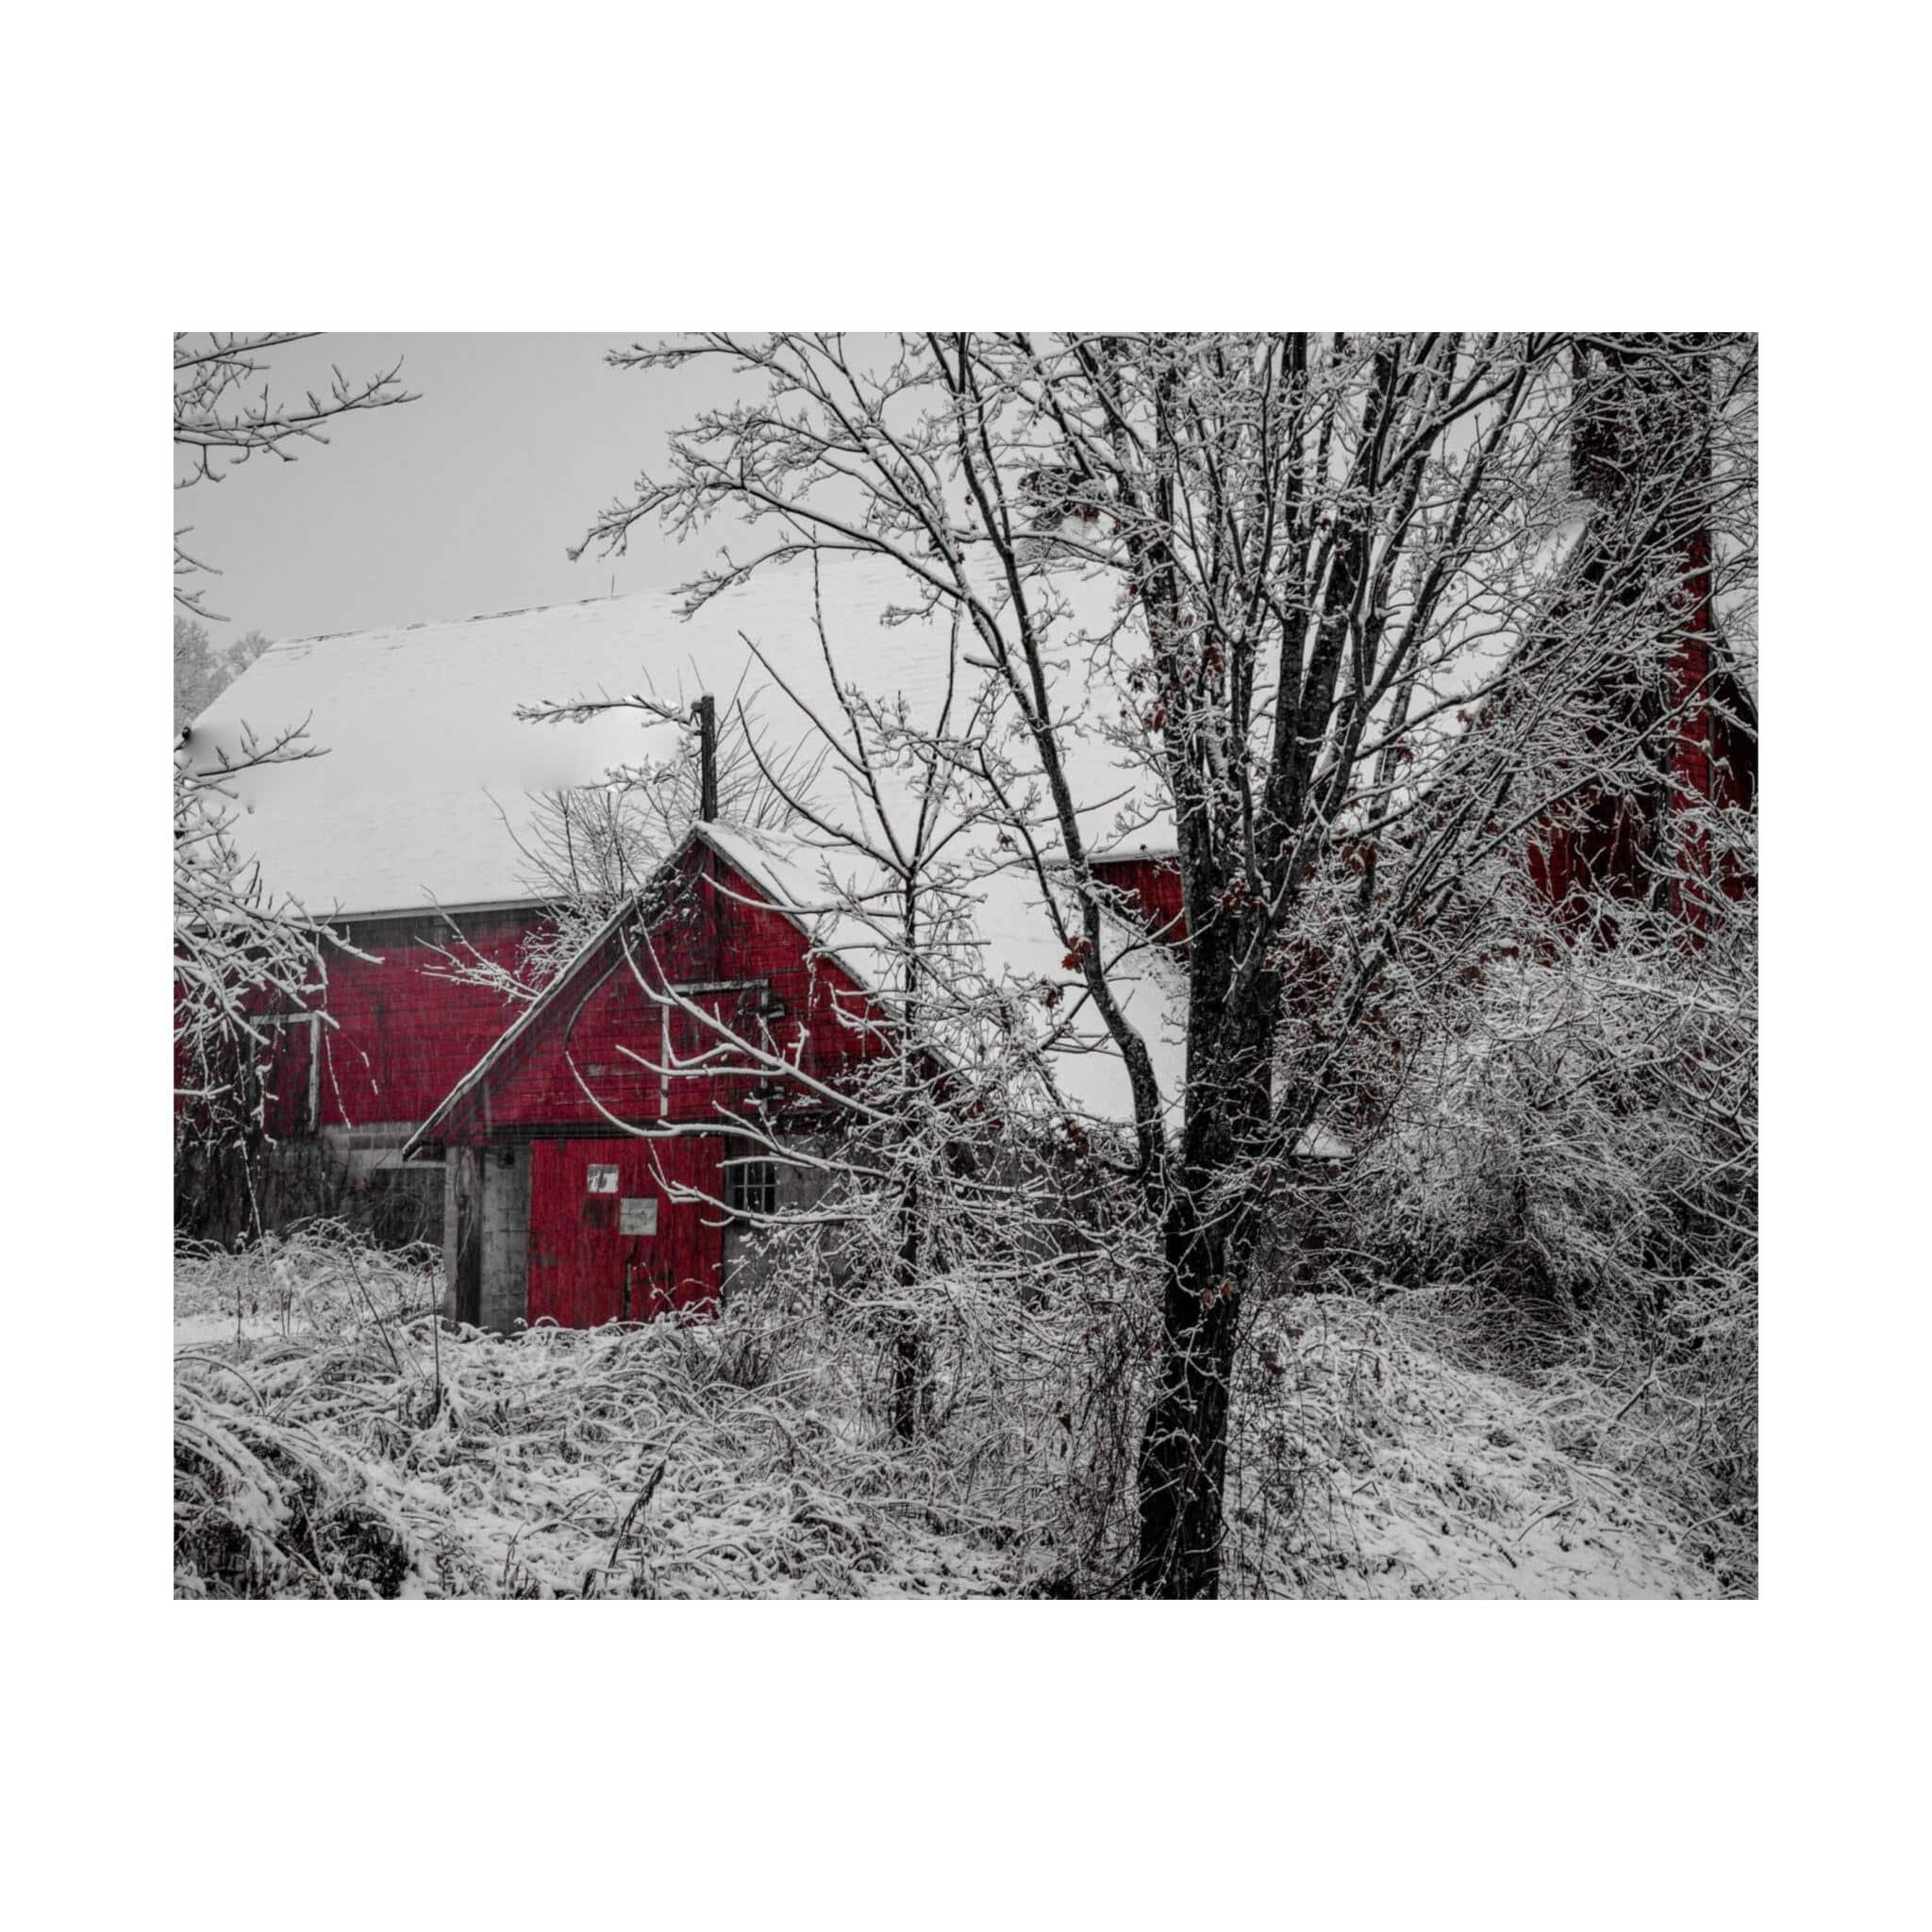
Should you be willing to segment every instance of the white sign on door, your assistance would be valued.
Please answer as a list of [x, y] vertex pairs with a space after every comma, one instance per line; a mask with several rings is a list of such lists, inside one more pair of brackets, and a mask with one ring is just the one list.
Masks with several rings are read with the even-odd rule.
[[658, 1231], [658, 1199], [652, 1197], [623, 1197], [620, 1202], [620, 1234], [625, 1236], [655, 1236]]

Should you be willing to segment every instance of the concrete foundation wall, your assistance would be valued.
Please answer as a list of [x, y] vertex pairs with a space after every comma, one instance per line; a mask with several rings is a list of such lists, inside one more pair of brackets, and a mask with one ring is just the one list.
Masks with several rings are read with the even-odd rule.
[[[724, 1229], [723, 1292], [726, 1303], [743, 1294], [755, 1294], [771, 1285], [780, 1262], [765, 1250], [772, 1231], [735, 1218]], [[780, 1213], [810, 1208], [819, 1205], [831, 1191], [834, 1177], [816, 1168], [777, 1163], [777, 1206]], [[800, 1137], [796, 1144], [803, 1150], [823, 1158], [834, 1152], [839, 1142], [836, 1136]]]
[[457, 1320], [475, 1324], [480, 1321], [481, 1182], [478, 1153], [474, 1149], [458, 1146], [447, 1150], [444, 1173], [444, 1204], [443, 1276], [445, 1287], [445, 1312]]
[[501, 1333], [510, 1333], [527, 1315], [531, 1147], [526, 1141], [491, 1149], [485, 1158], [483, 1187], [480, 1326]]
[[443, 1208], [445, 1310], [456, 1318], [494, 1332], [508, 1333], [526, 1318], [531, 1148], [526, 1141], [482, 1149], [451, 1147], [445, 1165]]

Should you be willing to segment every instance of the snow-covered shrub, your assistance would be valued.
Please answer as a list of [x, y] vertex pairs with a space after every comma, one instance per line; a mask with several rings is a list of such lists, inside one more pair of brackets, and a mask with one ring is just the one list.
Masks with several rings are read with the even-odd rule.
[[1615, 1411], [1602, 1388], [1579, 1378], [1543, 1389], [1457, 1356], [1456, 1317], [1426, 1298], [1311, 1294], [1277, 1298], [1257, 1309], [1237, 1358], [1224, 1574], [1230, 1594], [1304, 1597], [1710, 1597], [1725, 1586], [1712, 1572], [1691, 1499], [1654, 1480], [1657, 1472], [1579, 1455], [1568, 1442], [1581, 1397], [1600, 1424]]
[[[1074, 1229], [1019, 1216], [960, 1239], [927, 1228], [919, 1268], [908, 1274], [889, 1224], [870, 1215], [851, 1224], [801, 1221], [768, 1232], [759, 1288], [734, 1296], [713, 1333], [723, 1376], [748, 1388], [812, 1389], [814, 1401], [845, 1416], [862, 1436], [899, 1442], [903, 1480], [951, 1520], [978, 1525], [1030, 1574], [1048, 1573], [1065, 1589], [1105, 1589], [1128, 1559], [1135, 1452], [1145, 1403], [1144, 1372], [1158, 1316], [1155, 1272], [1134, 1227]], [[916, 1427], [902, 1431], [908, 1337], [914, 1342]]]
[[211, 1242], [181, 1241], [176, 1247], [175, 1303], [177, 1337], [334, 1336], [367, 1320], [394, 1324], [425, 1313], [441, 1296], [440, 1252], [422, 1246], [393, 1250], [373, 1245], [368, 1232], [340, 1221], [320, 1218], [233, 1248]]
[[[438, 1275], [337, 1228], [314, 1228], [233, 1251], [186, 1248], [176, 1270], [175, 1591], [186, 1597], [1090, 1595], [1119, 1591], [1134, 1558], [1133, 1466], [1157, 1329], [1151, 1274], [1127, 1248], [1029, 1306], [953, 1281], [946, 1316], [935, 1315], [931, 1424], [909, 1444], [892, 1431], [885, 1336], [858, 1295], [828, 1298], [808, 1276], [727, 1307], [720, 1320], [489, 1336], [430, 1317]], [[1622, 1445], [1640, 1440], [1600, 1381], [1559, 1375], [1534, 1386], [1457, 1358], [1454, 1302], [1297, 1294], [1259, 1305], [1238, 1358], [1229, 1476], [1227, 1593], [1279, 1595], [1692, 1595], [1715, 1590], [1692, 1506]]]
[[1016, 1327], [958, 1283], [956, 1325], [942, 1325], [932, 1430], [911, 1445], [898, 1441], [878, 1403], [878, 1338], [858, 1298], [828, 1307], [806, 1295], [752, 1298], [713, 1322], [536, 1329], [506, 1341], [434, 1318], [437, 1274], [332, 1228], [291, 1232], [241, 1251], [184, 1249], [177, 1269], [175, 1551], [177, 1594], [193, 1596], [581, 1595], [691, 1596], [1010, 1593], [1077, 1574], [1095, 1557], [1083, 1509], [1100, 1428], [1074, 1344], [1103, 1349], [1122, 1311], [1072, 1300]]
[[1701, 927], [1626, 936], [1618, 947], [1529, 945], [1487, 962], [1479, 986], [1422, 1041], [1385, 1135], [1366, 1147], [1347, 1179], [1353, 1236], [1365, 1280], [1429, 1298], [1460, 1343], [1524, 1372], [1574, 1374], [1630, 1398], [1614, 1424], [1578, 1382], [1570, 1447], [1644, 1460], [1703, 1507], [1708, 1558], [1740, 1590], [1755, 1576], [1757, 1453], [1757, 1035], [1755, 914], [1750, 903], [1726, 903]]

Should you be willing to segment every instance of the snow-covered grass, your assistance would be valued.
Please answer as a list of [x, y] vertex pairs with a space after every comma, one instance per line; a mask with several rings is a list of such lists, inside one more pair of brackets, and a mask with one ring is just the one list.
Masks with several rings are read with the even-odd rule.
[[1345, 1597], [1689, 1598], [1722, 1594], [1692, 1520], [1621, 1450], [1614, 1394], [1574, 1369], [1523, 1378], [1476, 1366], [1445, 1330], [1441, 1307], [1427, 1299], [1373, 1305], [1346, 1295], [1280, 1299], [1258, 1310], [1241, 1359], [1229, 1493], [1228, 1586], [1239, 1594]]
[[985, 1541], [942, 1519], [898, 1457], [856, 1436], [803, 1391], [749, 1373], [732, 1323], [535, 1331], [510, 1342], [441, 1325], [427, 1313], [434, 1274], [338, 1239], [307, 1236], [237, 1257], [189, 1257], [177, 1270], [176, 1439], [176, 1589], [181, 1595], [427, 1596], [835, 1596], [985, 1593], [1011, 1586], [1009, 1568]]
[[[1138, 1412], [1139, 1394], [1117, 1378], [1135, 1353], [1124, 1319], [1110, 1341], [991, 1379], [954, 1369], [920, 1444], [895, 1443], [849, 1330], [768, 1303], [705, 1323], [488, 1337], [432, 1318], [437, 1279], [427, 1255], [390, 1256], [325, 1227], [234, 1253], [184, 1252], [176, 1285], [176, 1592], [182, 1596], [956, 1596], [1105, 1591], [1130, 1528], [1121, 1417]], [[1438, 1307], [1333, 1296], [1282, 1298], [1257, 1308], [1240, 1364], [1224, 1591], [1273, 1596], [1690, 1596], [1721, 1593], [1682, 1509], [1652, 1484], [1614, 1392], [1572, 1371], [1527, 1380], [1474, 1365]], [[1091, 1307], [1068, 1334], [1094, 1333]]]

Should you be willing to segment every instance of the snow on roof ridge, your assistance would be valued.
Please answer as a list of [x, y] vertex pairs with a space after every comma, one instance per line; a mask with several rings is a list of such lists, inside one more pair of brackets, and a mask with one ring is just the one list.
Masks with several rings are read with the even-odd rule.
[[277, 651], [285, 646], [431, 628], [443, 628], [578, 608], [588, 605], [670, 597], [674, 592], [646, 590], [619, 593], [607, 593], [503, 609], [399, 623], [379, 624], [320, 633], [302, 634], [275, 640], [270, 648]]
[[[380, 623], [320, 633], [302, 634], [275, 640], [270, 648], [429, 628], [441, 628], [582, 608], [587, 605], [652, 600], [667, 606], [675, 614], [690, 583], [665, 587], [649, 587], [624, 592], [593, 594], [575, 599], [559, 599], [529, 606], [395, 623]], [[847, 558], [838, 568], [865, 571], [876, 575], [895, 575], [899, 567], [885, 559], [870, 557]], [[915, 593], [919, 586], [908, 576], [906, 582]]]

